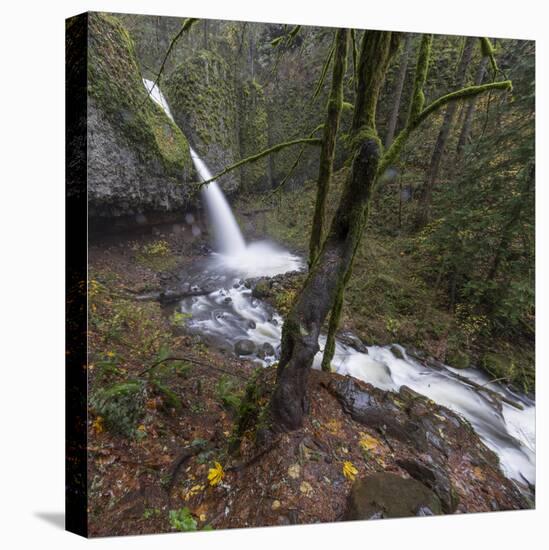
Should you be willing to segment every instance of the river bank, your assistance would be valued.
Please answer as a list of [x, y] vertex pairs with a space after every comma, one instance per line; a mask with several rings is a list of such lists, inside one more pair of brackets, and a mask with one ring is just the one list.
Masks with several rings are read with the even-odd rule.
[[[160, 532], [175, 529], [169, 511], [187, 508], [191, 526], [216, 528], [335, 521], [347, 516], [353, 481], [345, 476], [342, 468], [347, 461], [357, 469], [357, 478], [377, 474], [395, 474], [401, 479], [416, 479], [436, 496], [412, 486], [406, 515], [417, 514], [428, 499], [433, 513], [525, 508], [531, 506], [499, 469], [497, 456], [481, 443], [471, 426], [451, 411], [403, 387], [399, 393], [386, 392], [356, 380], [350, 391], [374, 404], [367, 415], [350, 407], [348, 378], [316, 372], [311, 378], [311, 412], [304, 428], [267, 444], [252, 430], [240, 433], [239, 453], [229, 454], [240, 418], [244, 390], [258, 387], [257, 402], [263, 407], [272, 388], [274, 370], [209, 344], [203, 337], [186, 329], [170, 300], [141, 299], [142, 295], [166, 292], [181, 285], [188, 272], [210, 254], [203, 235], [183, 239], [181, 230], [170, 226], [155, 229], [154, 234], [111, 237], [92, 242], [89, 249], [90, 275], [90, 372], [89, 473], [91, 533], [98, 535]], [[225, 471], [222, 485], [210, 486], [206, 475], [214, 462], [219, 462]], [[399, 511], [389, 501], [385, 513], [371, 509], [371, 517], [391, 517]], [[280, 284], [281, 295], [287, 295], [285, 285]], [[405, 436], [414, 425], [414, 437]]]

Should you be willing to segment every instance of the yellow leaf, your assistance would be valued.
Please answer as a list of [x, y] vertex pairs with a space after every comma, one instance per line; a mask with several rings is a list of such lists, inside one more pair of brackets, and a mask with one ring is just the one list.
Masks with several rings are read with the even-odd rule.
[[103, 425], [104, 420], [103, 417], [99, 416], [93, 421], [92, 425], [92, 429], [98, 434], [104, 431], [104, 423]]
[[476, 479], [480, 480], [478, 481], [483, 481], [485, 480], [485, 476], [482, 470], [479, 466], [475, 466], [473, 470], [473, 473]]
[[341, 424], [338, 420], [332, 419], [325, 424], [326, 429], [331, 433], [335, 435], [336, 434], [338, 434], [341, 430]]
[[220, 463], [214, 461], [214, 468], [209, 468], [208, 479], [211, 486], [215, 486], [219, 484], [223, 479], [225, 474], [223, 468]]
[[342, 468], [344, 476], [348, 479], [352, 481], [354, 481], [355, 478], [358, 473], [357, 469], [352, 462], [346, 460], [343, 464], [343, 468]]
[[380, 443], [376, 438], [365, 433], [361, 433], [361, 437], [359, 441], [359, 446], [365, 451], [372, 451], [378, 448]]

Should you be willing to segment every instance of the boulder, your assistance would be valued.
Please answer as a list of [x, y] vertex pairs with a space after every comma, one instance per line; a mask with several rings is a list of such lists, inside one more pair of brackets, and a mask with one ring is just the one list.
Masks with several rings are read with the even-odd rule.
[[453, 488], [448, 475], [440, 466], [434, 463], [427, 465], [417, 460], [409, 459], [399, 459], [396, 463], [414, 479], [420, 482], [433, 491], [439, 498], [441, 502], [442, 510], [447, 514], [455, 512], [459, 501], [457, 494]]
[[251, 340], [247, 339], [243, 339], [236, 342], [234, 347], [236, 355], [250, 355], [256, 352], [256, 344]]
[[460, 350], [455, 350], [448, 353], [446, 360], [449, 365], [455, 368], [462, 369], [468, 368], [470, 365], [470, 359], [469, 355], [464, 352]]
[[417, 480], [404, 478], [392, 473], [383, 472], [370, 475], [364, 478], [355, 480], [348, 499], [346, 511], [344, 516], [344, 520], [362, 520], [388, 518], [397, 518], [414, 516], [435, 515], [442, 514], [441, 502], [435, 493]]
[[404, 355], [400, 348], [398, 346], [394, 345], [392, 345], [390, 349], [392, 353], [396, 358], [400, 359], [404, 359]]

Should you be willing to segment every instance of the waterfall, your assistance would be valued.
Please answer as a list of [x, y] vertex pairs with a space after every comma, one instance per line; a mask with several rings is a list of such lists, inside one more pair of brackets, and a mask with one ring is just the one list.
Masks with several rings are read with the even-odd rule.
[[[202, 196], [205, 202], [217, 249], [221, 254], [234, 256], [242, 253], [246, 248], [246, 243], [229, 205], [221, 189], [215, 180], [202, 187]], [[148, 79], [143, 79], [144, 84], [152, 100], [162, 107], [168, 117], [175, 122], [165, 98], [156, 84]], [[202, 181], [210, 179], [212, 175], [206, 165], [194, 150], [190, 147], [191, 157], [196, 170]]]
[[[219, 252], [226, 255], [237, 255], [243, 252], [246, 248], [245, 242], [239, 227], [228, 203], [222, 191], [216, 181], [213, 181], [202, 187], [202, 196], [206, 205], [210, 224], [213, 229], [216, 245]], [[196, 170], [203, 182], [213, 177], [205, 164], [191, 147], [191, 157], [195, 166]]]

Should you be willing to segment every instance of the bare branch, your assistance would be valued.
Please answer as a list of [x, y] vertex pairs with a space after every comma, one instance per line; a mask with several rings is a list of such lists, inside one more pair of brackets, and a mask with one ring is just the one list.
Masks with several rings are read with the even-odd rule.
[[251, 156], [241, 160], [231, 165], [212, 177], [204, 181], [198, 183], [198, 186], [201, 187], [216, 180], [226, 174], [245, 164], [256, 161], [266, 156], [277, 152], [284, 148], [303, 143], [305, 144], [317, 146], [321, 145], [322, 140], [318, 138], [302, 138], [286, 142], [280, 143]]
[[194, 23], [200, 20], [196, 18], [187, 18], [183, 23], [182, 27], [175, 37], [173, 38], [165, 55], [162, 62], [158, 73], [152, 87], [148, 90], [146, 98], [147, 100], [150, 95], [155, 87], [159, 84], [162, 73], [173, 48], [183, 33], [190, 29]]

